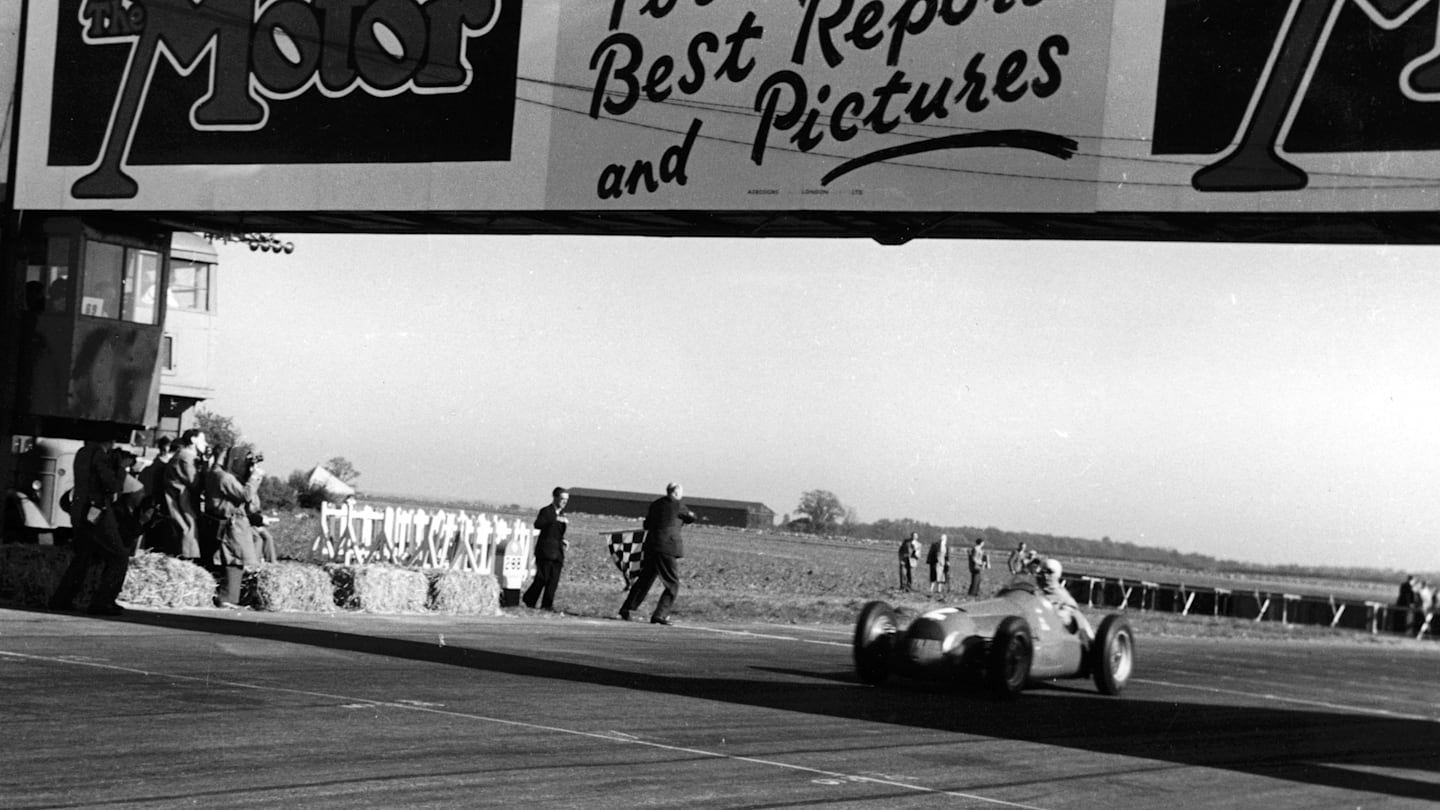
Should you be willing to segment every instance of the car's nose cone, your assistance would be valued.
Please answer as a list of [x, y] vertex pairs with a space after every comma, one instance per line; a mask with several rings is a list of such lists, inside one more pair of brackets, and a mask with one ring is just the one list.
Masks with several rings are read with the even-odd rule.
[[941, 622], [922, 617], [912, 623], [906, 635], [906, 654], [911, 664], [922, 667], [939, 662], [944, 654], [945, 628]]

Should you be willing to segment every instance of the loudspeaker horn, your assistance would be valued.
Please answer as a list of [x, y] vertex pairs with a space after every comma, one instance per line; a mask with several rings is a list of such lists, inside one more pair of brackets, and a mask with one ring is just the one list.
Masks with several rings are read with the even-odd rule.
[[322, 466], [315, 466], [308, 478], [308, 485], [312, 491], [322, 492], [326, 500], [335, 503], [342, 503], [347, 499], [355, 495], [355, 489], [339, 479]]

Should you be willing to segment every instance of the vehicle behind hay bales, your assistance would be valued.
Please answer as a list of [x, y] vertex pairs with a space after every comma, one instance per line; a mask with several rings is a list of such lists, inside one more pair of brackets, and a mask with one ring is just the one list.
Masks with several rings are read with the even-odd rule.
[[333, 611], [336, 606], [336, 589], [330, 573], [317, 566], [289, 560], [265, 565], [246, 577], [246, 587], [249, 594], [248, 605], [260, 611], [291, 611], [322, 612]]
[[154, 552], [146, 552], [132, 559], [119, 599], [132, 604], [178, 608], [212, 607], [216, 591], [216, 581], [212, 574], [193, 562]]
[[429, 609], [438, 612], [456, 614], [472, 614], [499, 615], [499, 585], [493, 575], [477, 572], [449, 570], [428, 571], [429, 585]]
[[342, 608], [381, 613], [425, 611], [429, 596], [429, 580], [422, 571], [379, 564], [359, 565], [328, 564], [323, 567], [333, 582], [335, 603]]

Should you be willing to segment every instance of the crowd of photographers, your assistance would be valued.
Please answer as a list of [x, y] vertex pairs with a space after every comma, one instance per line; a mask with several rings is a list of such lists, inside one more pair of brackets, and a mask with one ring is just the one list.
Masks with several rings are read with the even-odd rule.
[[215, 603], [222, 607], [239, 607], [243, 571], [276, 559], [276, 549], [260, 510], [258, 488], [264, 477], [261, 454], [226, 448], [210, 448], [204, 431], [191, 428], [171, 443], [163, 438], [157, 443], [158, 456], [142, 467], [136, 455], [110, 441], [89, 441], [75, 454], [75, 477], [68, 510], [73, 527], [73, 558], [50, 601], [51, 609], [69, 610], [93, 563], [102, 565], [99, 586], [89, 605], [89, 613], [113, 616], [124, 611], [115, 601], [122, 589], [130, 557], [143, 548], [194, 561], [217, 577]]

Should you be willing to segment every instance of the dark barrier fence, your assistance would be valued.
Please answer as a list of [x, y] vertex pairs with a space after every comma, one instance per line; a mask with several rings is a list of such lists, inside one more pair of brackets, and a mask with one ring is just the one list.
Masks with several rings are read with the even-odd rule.
[[1065, 580], [1064, 585], [1082, 606], [1133, 609], [1175, 613], [1183, 615], [1220, 616], [1288, 624], [1315, 625], [1356, 629], [1373, 633], [1395, 633], [1419, 638], [1440, 636], [1440, 626], [1434, 611], [1424, 612], [1387, 603], [1267, 590], [1233, 589], [1071, 573]]

